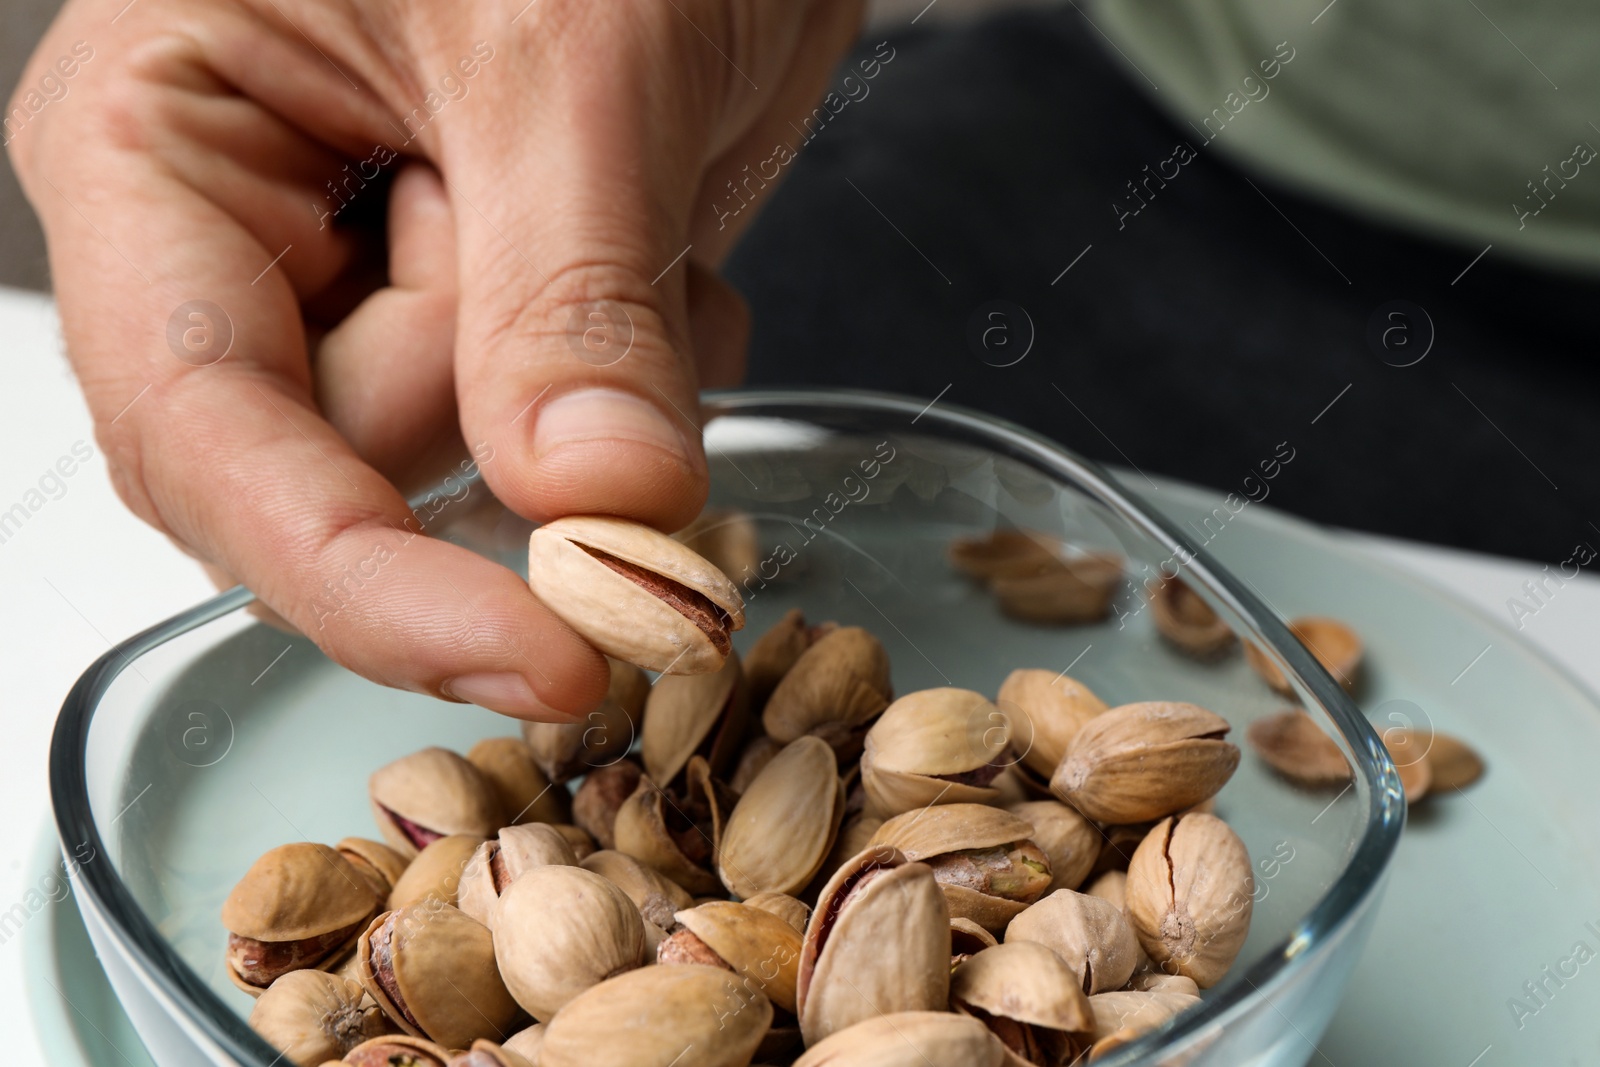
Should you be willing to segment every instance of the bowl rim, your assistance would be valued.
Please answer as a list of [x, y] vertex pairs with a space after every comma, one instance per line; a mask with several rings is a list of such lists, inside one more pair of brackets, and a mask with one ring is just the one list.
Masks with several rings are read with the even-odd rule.
[[[1165, 548], [1188, 553], [1183, 566], [1248, 622], [1285, 662], [1346, 740], [1369, 799], [1365, 820], [1341, 874], [1285, 938], [1244, 971], [1230, 973], [1201, 1006], [1098, 1060], [1107, 1067], [1124, 1067], [1226, 1023], [1340, 939], [1381, 886], [1404, 824], [1405, 804], [1396, 769], [1371, 723], [1264, 602], [1170, 521], [1100, 465], [1019, 424], [955, 405], [868, 390], [807, 387], [718, 390], [702, 394], [706, 422], [727, 415], [800, 418], [813, 424], [866, 418], [886, 422], [900, 415], [938, 437], [978, 446], [1025, 464], [1090, 497]], [[108, 649], [75, 681], [57, 716], [48, 757], [51, 799], [60, 842], [87, 841], [96, 856], [107, 854], [88, 796], [87, 747], [92, 719], [100, 701], [121, 672], [150, 649], [248, 606], [255, 595], [238, 585], [142, 631]], [[283, 1059], [175, 951], [157, 930], [111, 863], [76, 864], [72, 877], [136, 968], [223, 1053], [250, 1067], [272, 1067]]]

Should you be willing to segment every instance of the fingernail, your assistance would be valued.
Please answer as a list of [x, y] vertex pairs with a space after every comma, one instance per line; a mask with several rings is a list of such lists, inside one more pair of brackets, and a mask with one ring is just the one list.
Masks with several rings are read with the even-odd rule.
[[496, 673], [484, 672], [460, 676], [446, 680], [439, 688], [446, 696], [481, 706], [500, 713], [521, 717], [537, 716], [552, 717], [557, 714], [537, 698], [528, 682], [519, 674], [512, 672]]
[[560, 448], [579, 443], [598, 440], [629, 440], [651, 445], [672, 453], [686, 464], [690, 462], [689, 451], [682, 433], [667, 414], [653, 404], [631, 393], [606, 388], [586, 388], [562, 395], [545, 405], [538, 414], [534, 443], [535, 458], [540, 458]]

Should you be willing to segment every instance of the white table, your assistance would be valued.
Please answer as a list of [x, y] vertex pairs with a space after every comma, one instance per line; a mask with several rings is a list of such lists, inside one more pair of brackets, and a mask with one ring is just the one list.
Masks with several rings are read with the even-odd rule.
[[[37, 294], [0, 289], [0, 515], [17, 503], [39, 503], [19, 528], [0, 529], [0, 693], [4, 693], [6, 728], [0, 751], [0, 914], [22, 898], [34, 873], [27, 867], [36, 836], [48, 816], [45, 758], [54, 715], [74, 679], [109, 644], [190, 605], [213, 591], [193, 561], [130, 515], [115, 497], [98, 452], [48, 495], [27, 496], [62, 457], [94, 444], [89, 417], [62, 353], [53, 305]], [[1360, 538], [1373, 553], [1435, 581], [1509, 625], [1506, 602], [1541, 566], [1377, 538]], [[1600, 692], [1600, 658], [1592, 653], [1600, 637], [1600, 580], [1585, 577], [1564, 587], [1524, 628], [1523, 633]], [[46, 1062], [29, 1025], [20, 936], [0, 945], [0, 1033], [7, 1035], [12, 1063]]]

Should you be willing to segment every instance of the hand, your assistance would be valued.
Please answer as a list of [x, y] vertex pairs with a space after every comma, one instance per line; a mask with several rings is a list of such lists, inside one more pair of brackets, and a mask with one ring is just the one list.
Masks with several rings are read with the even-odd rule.
[[12, 102], [29, 118], [6, 126], [12, 157], [46, 229], [64, 333], [119, 494], [144, 519], [257, 595], [340, 663], [376, 681], [533, 719], [580, 716], [605, 692], [604, 658], [549, 613], [511, 570], [424, 535], [402, 496], [470, 454], [498, 498], [533, 521], [581, 512], [621, 515], [670, 531], [693, 519], [708, 489], [698, 423], [697, 388], [738, 380], [747, 325], [741, 300], [711, 272], [753, 211], [728, 212], [729, 183], [756, 202], [772, 183], [748, 179], [809, 113], [861, 18], [858, 0], [71, 0], [35, 54]]

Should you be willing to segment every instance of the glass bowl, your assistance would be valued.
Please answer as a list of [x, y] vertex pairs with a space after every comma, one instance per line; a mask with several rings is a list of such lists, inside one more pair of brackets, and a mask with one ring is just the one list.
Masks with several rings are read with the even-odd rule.
[[[1355, 773], [1339, 794], [1304, 791], [1271, 774], [1249, 752], [1215, 802], [1255, 861], [1254, 915], [1247, 943], [1229, 975], [1194, 1009], [1099, 1061], [1104, 1064], [1301, 1064], [1312, 1055], [1365, 940], [1405, 815], [1397, 773], [1366, 719], [1281, 623], [1242, 583], [1213, 563], [1194, 538], [1150, 510], [1101, 468], [1020, 427], [945, 405], [853, 391], [768, 391], [712, 393], [706, 397], [706, 443], [712, 474], [710, 509], [743, 513], [756, 537], [731, 575], [746, 595], [748, 623], [736, 642], [742, 649], [790, 608], [872, 630], [890, 651], [896, 693], [947, 684], [993, 694], [1013, 667], [1044, 667], [1071, 674], [1112, 704], [1157, 699], [1192, 701], [1227, 717], [1239, 742], [1248, 724], [1285, 706], [1238, 656], [1199, 663], [1162, 642], [1152, 625], [1147, 592], [1174, 571], [1283, 672], [1298, 701], [1341, 746]], [[281, 1057], [245, 1025], [251, 1002], [224, 974], [220, 905], [256, 856], [283, 842], [375, 835], [364, 788], [371, 769], [427, 744], [465, 749], [484, 736], [516, 733], [516, 725], [489, 712], [377, 686], [331, 663], [312, 645], [254, 621], [248, 591], [235, 588], [130, 639], [108, 652], [81, 677], [65, 701], [53, 738], [49, 774], [61, 843], [95, 949], [140, 1035], [158, 1063], [272, 1066]], [[950, 566], [951, 541], [1012, 528], [1043, 532], [1081, 550], [1116, 552], [1127, 562], [1106, 618], [1081, 625], [1039, 625], [1003, 615], [987, 590]], [[471, 478], [450, 480], [416, 504], [441, 535], [524, 570], [528, 527]]]

